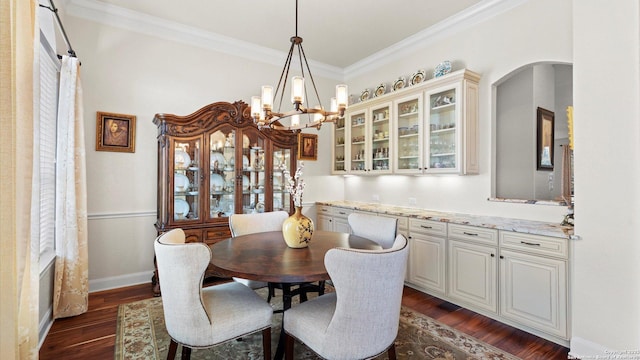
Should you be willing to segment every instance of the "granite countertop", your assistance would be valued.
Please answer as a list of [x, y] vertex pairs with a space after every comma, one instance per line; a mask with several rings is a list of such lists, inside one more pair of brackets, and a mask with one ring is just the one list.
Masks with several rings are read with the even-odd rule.
[[554, 223], [508, 218], [462, 214], [407, 207], [352, 201], [330, 201], [324, 202], [320, 201], [315, 204], [339, 207], [348, 209], [365, 211], [384, 214], [452, 223], [466, 225], [538, 235], [570, 239], [573, 234], [573, 227], [569, 226], [564, 226]]

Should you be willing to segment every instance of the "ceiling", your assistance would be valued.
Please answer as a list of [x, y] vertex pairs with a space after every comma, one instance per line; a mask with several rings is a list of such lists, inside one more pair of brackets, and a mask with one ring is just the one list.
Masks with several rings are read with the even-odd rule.
[[[341, 68], [351, 65], [453, 16], [476, 9], [499, 0], [301, 0], [298, 6], [298, 35], [304, 39], [303, 46], [308, 59]], [[133, 11], [136, 16], [148, 18], [149, 16], [196, 28], [200, 30], [251, 43], [286, 53], [290, 45], [289, 38], [295, 34], [295, 0], [135, 0], [93, 0], [97, 3]]]

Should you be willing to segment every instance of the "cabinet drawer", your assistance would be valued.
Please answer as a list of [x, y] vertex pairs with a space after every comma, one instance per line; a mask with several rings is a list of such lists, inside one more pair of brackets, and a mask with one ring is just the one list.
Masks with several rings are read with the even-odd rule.
[[413, 232], [445, 237], [447, 236], [447, 223], [429, 220], [409, 219], [409, 230], [412, 234]]
[[[382, 214], [377, 214], [377, 216], [383, 217], [392, 218], [397, 220], [397, 229], [400, 231], [406, 231], [408, 228], [408, 219], [405, 217], [401, 217], [392, 215]], [[373, 213], [369, 213], [372, 214], [373, 216]]]
[[566, 259], [568, 256], [568, 243], [567, 239], [528, 234], [505, 231], [500, 231], [500, 243], [501, 247], [525, 251], [531, 253], [550, 256], [560, 257]]
[[220, 228], [218, 229], [208, 229], [204, 230], [204, 242], [208, 244], [209, 245], [211, 245], [217, 242], [228, 238], [232, 236], [231, 235], [230, 229], [226, 228]]
[[455, 224], [449, 224], [448, 229], [449, 233], [449, 237], [452, 238], [490, 245], [498, 245], [498, 231], [493, 229], [484, 228], [472, 226]]
[[353, 210], [349, 209], [341, 208], [334, 208], [336, 207], [332, 208], [332, 215], [337, 218], [342, 218], [346, 219], [352, 212], [353, 214]]
[[332, 214], [332, 209], [330, 206], [318, 205], [316, 211], [318, 215], [322, 215], [331, 216]]

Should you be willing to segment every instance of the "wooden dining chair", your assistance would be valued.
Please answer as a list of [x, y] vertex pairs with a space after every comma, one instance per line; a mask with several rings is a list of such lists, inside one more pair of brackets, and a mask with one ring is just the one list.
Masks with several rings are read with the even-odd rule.
[[394, 243], [397, 232], [397, 219], [391, 217], [379, 216], [361, 213], [353, 213], [348, 216], [347, 220], [354, 235], [360, 236], [376, 242], [384, 249], [390, 248]]
[[[291, 308], [284, 313], [283, 325], [285, 333], [285, 359], [293, 359], [294, 339], [298, 339], [323, 358], [330, 359], [360, 359], [371, 358], [387, 351], [390, 359], [396, 359], [394, 340], [397, 337], [406, 264], [409, 251], [406, 238], [400, 234], [389, 249], [377, 250], [363, 250], [339, 248], [330, 249], [325, 256], [324, 262], [335, 288], [335, 292], [326, 294]], [[383, 275], [387, 281], [377, 281]]]
[[208, 348], [262, 330], [263, 354], [265, 359], [271, 359], [271, 341], [272, 307], [253, 291], [240, 283], [233, 282], [202, 288], [203, 277], [211, 258], [211, 250], [205, 243], [185, 243], [185, 235], [182, 229], [174, 229], [159, 236], [154, 244], [160, 284], [162, 288], [162, 303], [166, 328], [171, 340], [167, 359], [174, 359], [178, 348], [178, 344], [182, 344], [182, 359], [189, 359], [192, 348]]

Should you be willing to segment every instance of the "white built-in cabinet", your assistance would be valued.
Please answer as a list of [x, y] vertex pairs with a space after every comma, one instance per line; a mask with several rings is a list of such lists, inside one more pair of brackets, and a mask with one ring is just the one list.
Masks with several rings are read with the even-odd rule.
[[448, 173], [464, 175], [478, 173], [478, 83], [481, 76], [468, 70], [460, 70], [455, 72], [364, 101], [350, 106], [343, 120], [337, 122], [333, 128], [332, 174], [376, 175], [393, 173], [402, 174], [431, 174]]
[[346, 209], [329, 206], [317, 205], [317, 217], [316, 215], [317, 222], [316, 227], [318, 230], [327, 231], [350, 233], [351, 231], [347, 218], [353, 211]]
[[[398, 218], [398, 231], [407, 237], [410, 249], [405, 284], [419, 290], [565, 346], [569, 344], [570, 332], [568, 320], [569, 308], [569, 250], [567, 238], [536, 235], [511, 231], [403, 216], [369, 212], [374, 215]], [[318, 228], [325, 230], [350, 232], [347, 221], [348, 213], [365, 211], [318, 204]]]
[[445, 277], [447, 224], [446, 223], [427, 220], [413, 219], [409, 219], [409, 242], [410, 246], [409, 275], [408, 282], [418, 285], [423, 288], [431, 290], [435, 294], [444, 295], [446, 291]]
[[504, 231], [500, 231], [500, 276], [499, 280], [501, 290], [500, 315], [513, 321], [524, 324], [529, 327], [566, 339], [568, 335], [567, 325], [568, 303], [568, 251], [567, 240], [554, 238]]
[[448, 295], [457, 302], [488, 311], [492, 313], [497, 313], [498, 295], [497, 288], [497, 253], [498, 237], [497, 230], [454, 224], [449, 224], [448, 249], [448, 275]]

